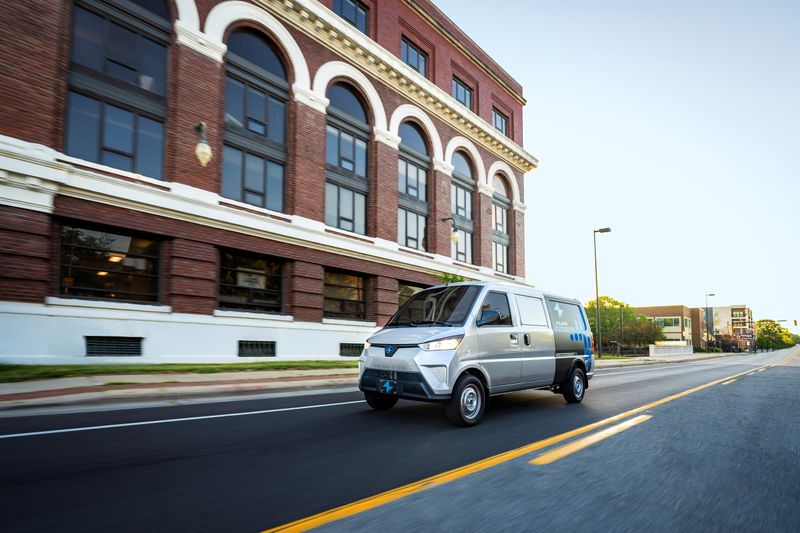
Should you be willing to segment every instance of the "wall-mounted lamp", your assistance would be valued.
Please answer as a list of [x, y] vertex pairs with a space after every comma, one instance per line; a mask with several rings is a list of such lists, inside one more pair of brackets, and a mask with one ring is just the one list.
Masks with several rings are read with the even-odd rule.
[[451, 235], [450, 239], [453, 244], [457, 244], [460, 239], [453, 217], [448, 217], [441, 220], [444, 221], [451, 221]]
[[201, 165], [205, 168], [213, 156], [213, 152], [207, 140], [207, 126], [205, 122], [200, 122], [194, 127], [200, 136], [200, 139], [195, 148], [195, 153]]

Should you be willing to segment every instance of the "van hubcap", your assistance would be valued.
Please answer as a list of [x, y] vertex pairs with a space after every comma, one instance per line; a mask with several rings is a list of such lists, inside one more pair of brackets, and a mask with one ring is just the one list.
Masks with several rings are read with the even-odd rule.
[[481, 404], [481, 397], [475, 385], [468, 385], [463, 391], [461, 397], [461, 408], [465, 418], [470, 419], [475, 418], [480, 410]]
[[575, 396], [579, 398], [582, 397], [584, 388], [583, 381], [580, 375], [576, 374], [574, 377], [573, 384]]

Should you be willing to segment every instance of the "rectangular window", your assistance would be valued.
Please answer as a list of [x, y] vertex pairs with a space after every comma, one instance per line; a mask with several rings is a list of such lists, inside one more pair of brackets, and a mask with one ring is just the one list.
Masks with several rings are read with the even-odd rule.
[[426, 247], [426, 226], [427, 218], [423, 215], [402, 208], [398, 208], [398, 241], [401, 245], [418, 250], [425, 251]]
[[160, 96], [164, 96], [166, 92], [167, 52], [166, 46], [81, 7], [75, 6], [72, 52], [71, 58], [74, 63], [92, 69]]
[[455, 233], [458, 235], [458, 242], [451, 242], [451, 254], [454, 259], [466, 263], [472, 263], [472, 233], [458, 228]]
[[505, 208], [496, 204], [493, 204], [493, 230], [500, 233], [508, 234], [507, 219], [508, 214]]
[[225, 309], [242, 309], [251, 311], [275, 313], [281, 312], [282, 290], [281, 262], [266, 257], [246, 254], [233, 251], [221, 251], [221, 263], [219, 294], [219, 307]]
[[364, 34], [368, 35], [368, 8], [362, 3], [356, 0], [333, 0], [333, 11], [338, 15], [354, 26]]
[[403, 37], [401, 43], [401, 60], [413, 69], [427, 78], [427, 68], [428, 58], [427, 54], [405, 37]]
[[63, 226], [61, 234], [61, 249], [59, 295], [138, 302], [158, 302], [160, 242], [127, 234], [121, 234], [70, 226]]
[[505, 135], [508, 135], [508, 117], [504, 114], [499, 111], [495, 108], [493, 108], [492, 113], [492, 122], [494, 127], [499, 131]]
[[587, 327], [581, 311], [578, 305], [562, 302], [547, 299], [549, 315], [554, 328], [559, 329], [567, 329], [581, 331], [586, 331]]
[[685, 317], [684, 320], [684, 325], [685, 329], [690, 330], [691, 328], [691, 319]]
[[262, 141], [266, 140], [281, 145], [285, 144], [286, 118], [286, 105], [284, 101], [248, 83], [234, 78], [228, 75], [226, 79], [225, 102], [225, 125], [230, 129]]
[[326, 185], [325, 214], [325, 223], [330, 226], [361, 234], [366, 234], [366, 197], [362, 194], [329, 182]]
[[427, 193], [427, 169], [421, 167], [403, 159], [398, 159], [398, 191], [423, 201], [426, 201]]
[[280, 212], [283, 208], [284, 180], [284, 166], [268, 159], [225, 145], [223, 149], [223, 164], [222, 195], [227, 198], [248, 203], [252, 205]]
[[163, 179], [163, 161], [164, 127], [163, 123], [113, 105], [102, 102], [75, 92], [69, 92], [68, 104], [66, 136], [66, 151], [69, 155], [122, 170], [138, 173], [156, 179]]
[[540, 298], [523, 296], [516, 295], [522, 325], [547, 326], [547, 322], [545, 316], [545, 311], [543, 302]]
[[454, 76], [452, 80], [452, 96], [458, 101], [472, 111], [473, 93], [471, 88], [458, 78]]
[[469, 220], [472, 220], [472, 192], [465, 188], [455, 184], [451, 184], [451, 212], [454, 214]]
[[338, 318], [362, 320], [366, 319], [365, 286], [365, 279], [360, 276], [337, 272], [326, 271], [324, 275], [324, 316]]
[[493, 242], [493, 262], [494, 270], [501, 273], [507, 273], [508, 253], [508, 246], [495, 242]]
[[680, 327], [681, 323], [680, 318], [676, 317], [658, 317], [654, 319], [658, 326], [663, 328], [668, 327]]
[[329, 124], [326, 128], [326, 163], [334, 168], [334, 170], [343, 174], [366, 178], [367, 168], [367, 145], [366, 141], [353, 135], [339, 129]]

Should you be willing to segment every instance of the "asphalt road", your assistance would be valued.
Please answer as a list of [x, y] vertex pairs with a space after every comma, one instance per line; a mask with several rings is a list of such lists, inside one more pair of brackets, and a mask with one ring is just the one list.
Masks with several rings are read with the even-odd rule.
[[[37, 531], [54, 528], [64, 531], [258, 531], [306, 517], [578, 428], [716, 380], [785, 360], [790, 350], [677, 365], [606, 369], [596, 375], [582, 404], [568, 406], [560, 396], [538, 390], [494, 398], [484, 421], [476, 428], [462, 429], [449, 425], [440, 406], [401, 401], [392, 411], [381, 413], [370, 411], [357, 392], [141, 409], [0, 419], [0, 531]], [[562, 528], [578, 531], [800, 531], [800, 354], [791, 361], [648, 408], [637, 416], [652, 417], [615, 435], [545, 465], [528, 463], [540, 455], [591, 433], [499, 463], [484, 470], [392, 501], [367, 503], [366, 510], [323, 526], [333, 530], [528, 530]], [[60, 429], [67, 432], [12, 436]]]

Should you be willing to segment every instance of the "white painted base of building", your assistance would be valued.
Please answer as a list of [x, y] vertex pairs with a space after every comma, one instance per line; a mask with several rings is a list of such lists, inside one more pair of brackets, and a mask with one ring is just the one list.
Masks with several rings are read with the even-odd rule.
[[[14, 364], [145, 363], [208, 363], [311, 359], [340, 359], [340, 343], [362, 344], [377, 328], [374, 323], [343, 320], [325, 319], [320, 323], [295, 321], [291, 316], [216, 310], [213, 316], [179, 313], [173, 313], [169, 306], [134, 304], [54, 298], [48, 298], [44, 304], [9, 302], [0, 302], [0, 363]], [[142, 356], [86, 357], [86, 336], [142, 337]], [[250, 341], [275, 341], [277, 357], [238, 357], [239, 340]]]

